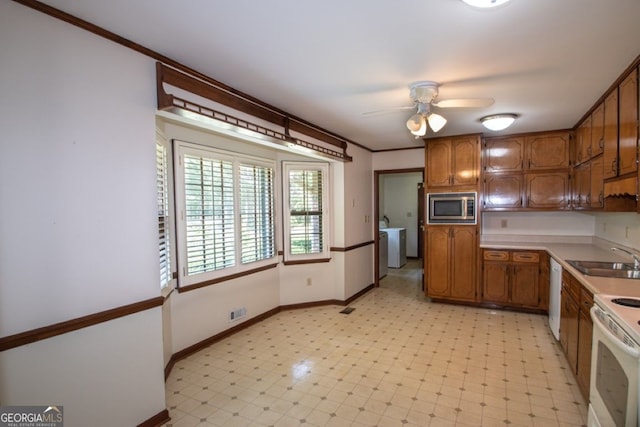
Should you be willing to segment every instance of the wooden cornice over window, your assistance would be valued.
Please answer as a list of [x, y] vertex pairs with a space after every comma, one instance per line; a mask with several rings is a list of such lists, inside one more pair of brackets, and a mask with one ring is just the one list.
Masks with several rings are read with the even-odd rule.
[[[191, 76], [157, 62], [156, 66], [157, 76], [157, 93], [158, 109], [172, 112], [182, 115], [195, 115], [225, 123], [229, 125], [256, 132], [273, 140], [282, 145], [293, 145], [316, 153], [320, 155], [344, 161], [352, 161], [352, 157], [346, 153], [348, 142], [329, 132], [289, 115], [250, 97], [245, 97], [234, 91], [214, 84]], [[278, 130], [271, 129], [194, 102], [166, 92], [165, 84], [207, 99], [231, 108], [266, 122], [273, 123]], [[308, 136], [336, 148], [330, 148], [299, 139], [291, 135], [291, 131]]]

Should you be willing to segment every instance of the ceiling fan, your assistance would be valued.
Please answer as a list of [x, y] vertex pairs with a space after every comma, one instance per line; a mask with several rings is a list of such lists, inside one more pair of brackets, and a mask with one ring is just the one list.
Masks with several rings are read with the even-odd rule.
[[443, 128], [447, 121], [443, 116], [432, 112], [432, 108], [440, 109], [451, 108], [485, 108], [491, 106], [495, 101], [491, 98], [480, 98], [438, 99], [439, 87], [438, 83], [431, 81], [420, 81], [409, 84], [410, 96], [415, 105], [367, 113], [362, 114], [370, 114], [396, 110], [406, 110], [415, 108], [418, 111], [407, 120], [406, 125], [412, 134], [417, 138], [425, 135], [427, 130], [427, 123], [433, 132], [437, 132]]

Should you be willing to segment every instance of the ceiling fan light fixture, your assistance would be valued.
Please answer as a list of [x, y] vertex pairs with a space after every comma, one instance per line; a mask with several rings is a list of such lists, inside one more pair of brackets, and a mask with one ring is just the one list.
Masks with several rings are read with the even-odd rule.
[[436, 133], [444, 127], [447, 122], [447, 120], [442, 116], [438, 114], [432, 113], [427, 118], [430, 128]]
[[503, 4], [508, 2], [510, 0], [461, 0], [465, 3], [471, 6], [479, 8], [492, 8]]
[[499, 114], [482, 117], [480, 120], [484, 127], [490, 130], [495, 131], [500, 131], [505, 129], [512, 125], [515, 120], [519, 115], [511, 113], [507, 113], [505, 114]]
[[406, 125], [412, 134], [416, 136], [423, 136], [426, 134], [427, 124], [425, 119], [423, 115], [419, 113], [416, 113], [407, 120]]

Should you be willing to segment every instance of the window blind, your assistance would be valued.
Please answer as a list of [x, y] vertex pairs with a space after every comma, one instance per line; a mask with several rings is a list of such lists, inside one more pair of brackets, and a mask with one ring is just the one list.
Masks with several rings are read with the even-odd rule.
[[226, 268], [235, 265], [235, 234], [233, 165], [231, 161], [199, 156], [184, 155], [184, 180], [186, 235], [187, 274], [192, 275]]
[[167, 153], [166, 146], [156, 142], [157, 192], [158, 226], [159, 238], [159, 259], [160, 285], [162, 289], [167, 286], [171, 279], [170, 245], [169, 230], [169, 211]]
[[239, 169], [240, 219], [241, 249], [241, 262], [244, 264], [270, 258], [275, 256], [275, 216], [273, 203], [274, 197], [274, 168], [252, 164], [240, 164]]
[[289, 170], [289, 215], [290, 219], [289, 228], [289, 247], [291, 255], [320, 253], [324, 251], [323, 232], [323, 175], [321, 170]]

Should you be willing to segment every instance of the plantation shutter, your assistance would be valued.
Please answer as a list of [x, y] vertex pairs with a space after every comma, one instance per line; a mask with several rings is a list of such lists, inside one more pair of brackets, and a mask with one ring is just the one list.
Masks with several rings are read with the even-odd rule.
[[171, 279], [170, 245], [169, 232], [169, 211], [167, 153], [166, 147], [156, 142], [157, 191], [158, 224], [159, 240], [159, 258], [160, 284], [161, 288], [167, 287]]
[[235, 242], [233, 165], [231, 161], [184, 154], [184, 173], [186, 233], [187, 275], [192, 275], [232, 267], [235, 263]]
[[273, 257], [275, 253], [275, 215], [273, 203], [274, 197], [274, 168], [252, 164], [240, 164], [239, 169], [240, 218], [241, 252], [240, 259], [243, 264]]
[[289, 170], [289, 206], [290, 212], [289, 237], [290, 251], [291, 255], [320, 253], [324, 251], [323, 232], [323, 203], [322, 199], [323, 175], [321, 170]]

